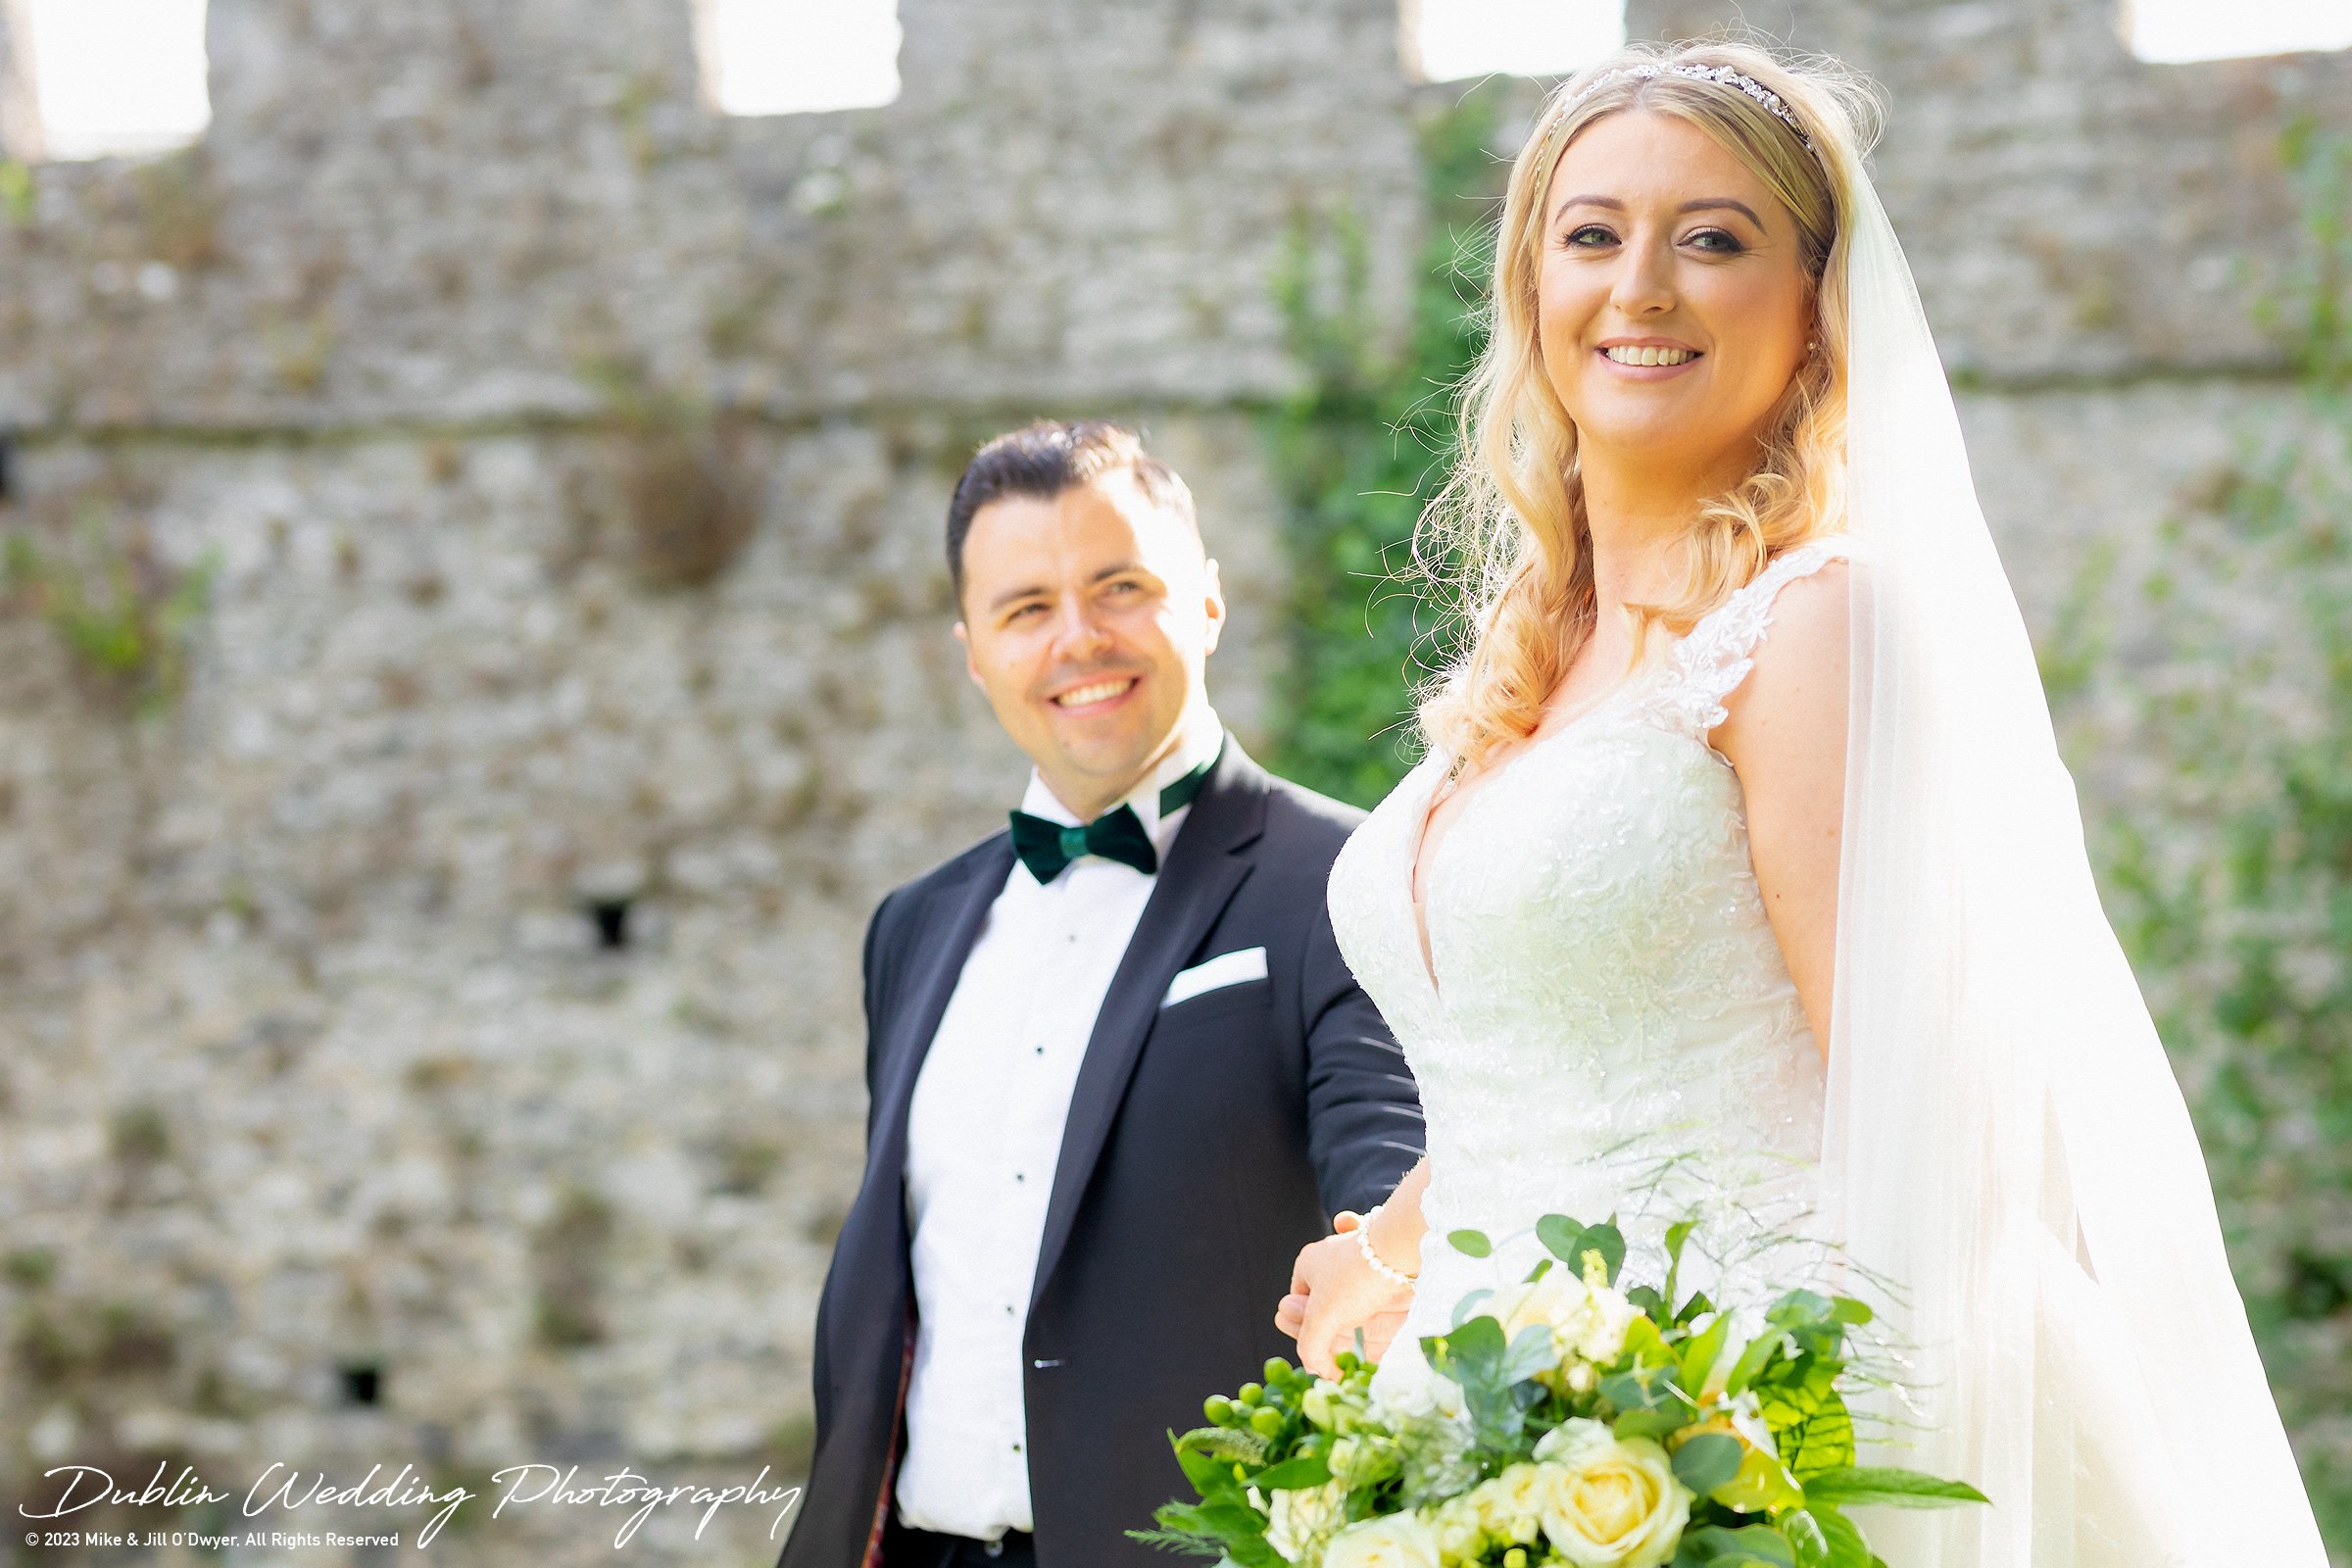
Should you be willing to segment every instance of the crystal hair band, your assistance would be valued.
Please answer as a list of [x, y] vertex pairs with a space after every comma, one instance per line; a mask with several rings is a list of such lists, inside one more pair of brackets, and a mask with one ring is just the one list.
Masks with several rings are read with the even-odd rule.
[[1668, 74], [1729, 86], [1743, 93], [1789, 126], [1809, 152], [1818, 152], [1800, 121], [1781, 97], [1752, 78], [1726, 66], [1707, 67], [1690, 62], [1670, 65], [1644, 64], [1607, 73], [1590, 84], [1569, 103], [1571, 108], [1613, 80], [1623, 77], [1646, 80]]

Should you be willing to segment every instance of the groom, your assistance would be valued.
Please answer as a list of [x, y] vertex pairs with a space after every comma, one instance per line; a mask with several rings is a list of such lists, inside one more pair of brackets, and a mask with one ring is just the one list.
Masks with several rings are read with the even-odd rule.
[[986, 444], [960, 479], [948, 512], [948, 555], [970, 675], [1035, 768], [1011, 826], [885, 898], [872, 920], [863, 954], [869, 1111], [863, 1186], [842, 1231], [818, 1310], [813, 1376], [818, 1432], [809, 1485], [778, 1568], [1116, 1567], [1163, 1560], [1123, 1534], [1188, 1489], [1165, 1434], [1200, 1425], [1202, 1397], [1259, 1376], [1264, 1359], [1293, 1348], [1272, 1321], [1299, 1247], [1329, 1233], [1332, 1214], [1379, 1201], [1420, 1153], [1418, 1102], [1391, 1035], [1337, 953], [1324, 900], [1330, 863], [1359, 813], [1264, 773], [1220, 727], [1203, 680], [1226, 612], [1185, 484], [1121, 428], [1089, 422], [1035, 424]]

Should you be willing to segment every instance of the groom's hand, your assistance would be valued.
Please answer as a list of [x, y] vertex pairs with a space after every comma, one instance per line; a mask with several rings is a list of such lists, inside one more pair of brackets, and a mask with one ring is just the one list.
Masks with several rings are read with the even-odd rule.
[[1360, 1221], [1351, 1210], [1334, 1216], [1338, 1234], [1303, 1248], [1296, 1259], [1290, 1293], [1278, 1305], [1275, 1320], [1278, 1329], [1298, 1341], [1299, 1365], [1319, 1376], [1336, 1379], [1338, 1351], [1353, 1348], [1356, 1332], [1362, 1330], [1365, 1358], [1377, 1362], [1403, 1323], [1413, 1291], [1379, 1278], [1364, 1262], [1352, 1232]]

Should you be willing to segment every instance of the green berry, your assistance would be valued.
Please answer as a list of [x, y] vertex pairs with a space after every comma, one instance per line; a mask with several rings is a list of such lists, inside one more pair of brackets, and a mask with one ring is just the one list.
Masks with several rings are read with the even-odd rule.
[[1232, 1425], [1236, 1419], [1234, 1401], [1224, 1395], [1216, 1394], [1208, 1396], [1204, 1401], [1203, 1410], [1205, 1417], [1211, 1424], [1223, 1427]]
[[1351, 1373], [1358, 1369], [1362, 1363], [1359, 1357], [1351, 1350], [1341, 1350], [1335, 1359], [1338, 1369], [1344, 1374]]
[[1290, 1381], [1293, 1369], [1287, 1359], [1278, 1356], [1267, 1359], [1263, 1367], [1263, 1374], [1267, 1384], [1278, 1387], [1287, 1386]]
[[1251, 1429], [1259, 1435], [1270, 1439], [1279, 1436], [1285, 1425], [1284, 1417], [1279, 1411], [1269, 1408], [1260, 1408], [1253, 1413], [1250, 1422]]
[[1259, 1384], [1252, 1382], [1244, 1384], [1237, 1392], [1236, 1402], [1244, 1406], [1254, 1407], [1262, 1403], [1265, 1392]]

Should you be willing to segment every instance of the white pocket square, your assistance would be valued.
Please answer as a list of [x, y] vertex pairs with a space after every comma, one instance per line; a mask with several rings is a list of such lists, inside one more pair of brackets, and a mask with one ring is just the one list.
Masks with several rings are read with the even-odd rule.
[[1266, 950], [1261, 946], [1226, 953], [1178, 973], [1171, 982], [1160, 1005], [1165, 1007], [1209, 991], [1267, 977]]

